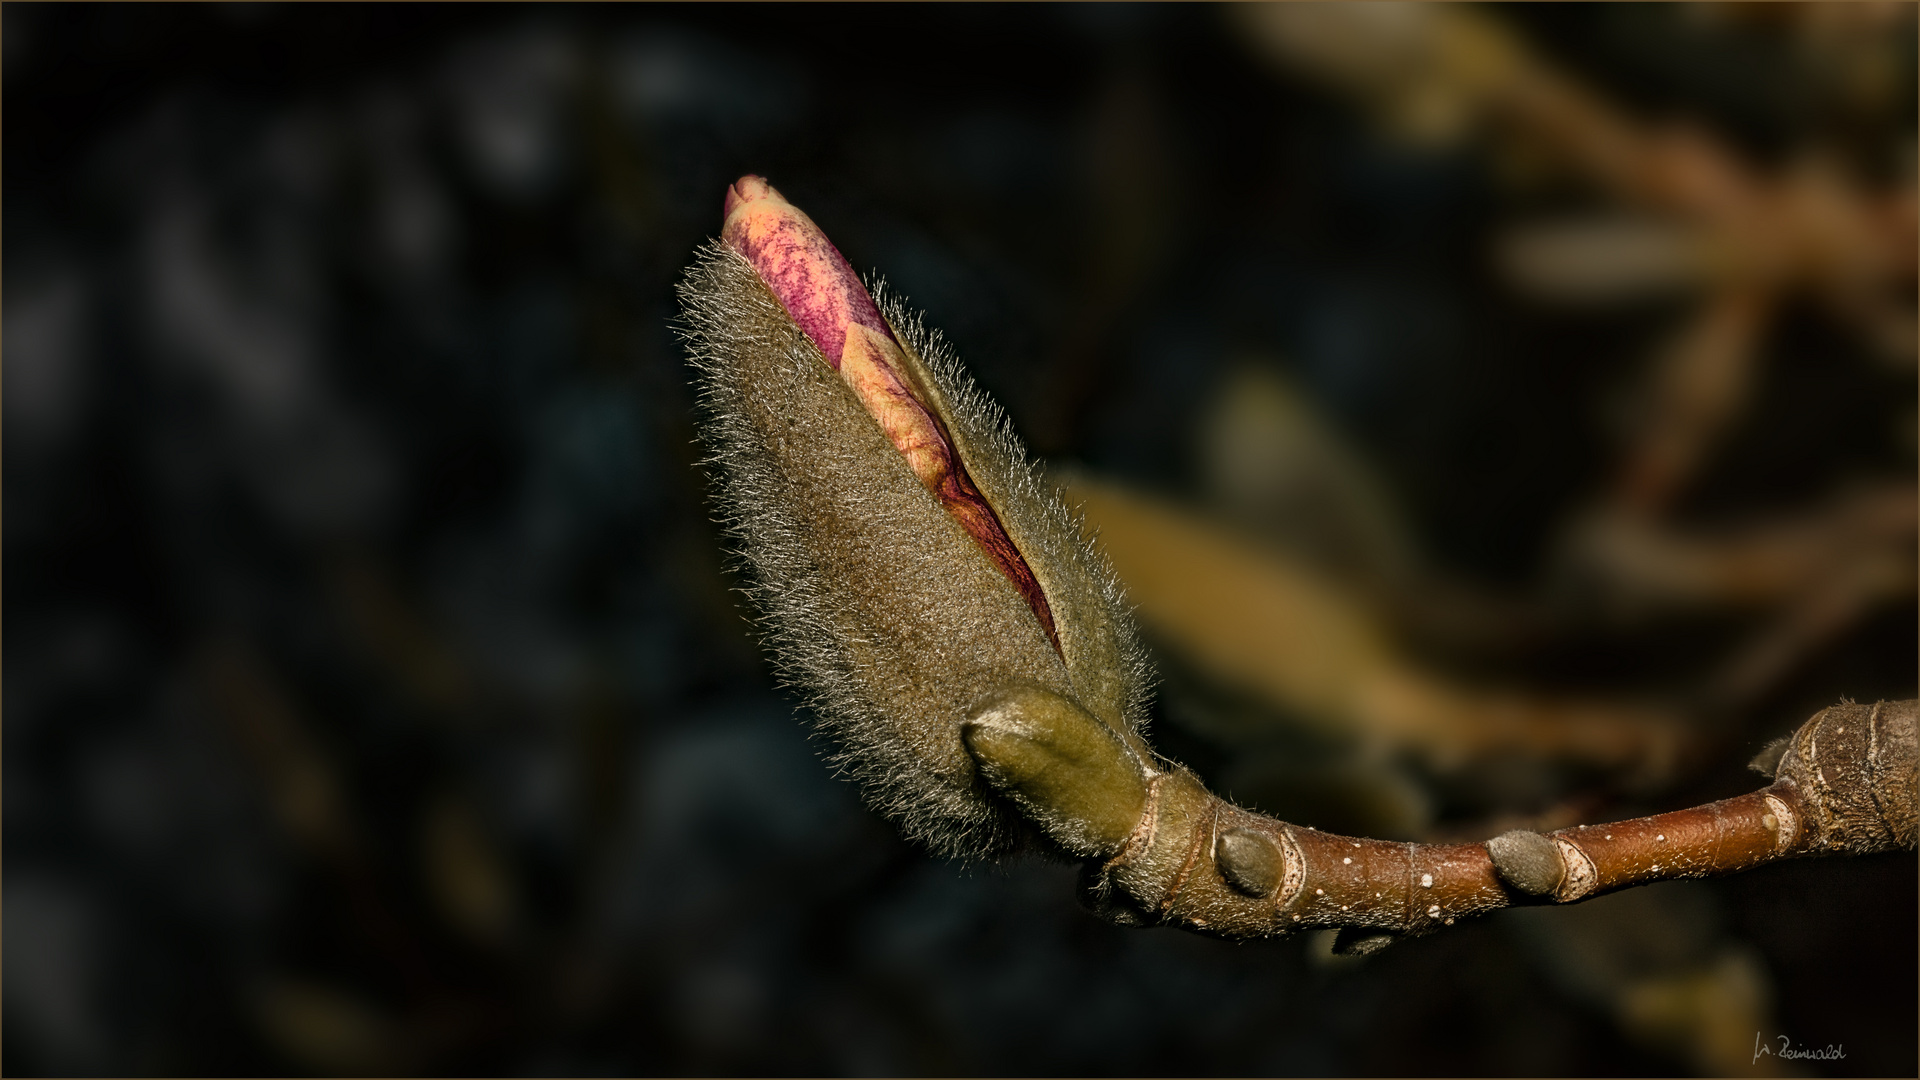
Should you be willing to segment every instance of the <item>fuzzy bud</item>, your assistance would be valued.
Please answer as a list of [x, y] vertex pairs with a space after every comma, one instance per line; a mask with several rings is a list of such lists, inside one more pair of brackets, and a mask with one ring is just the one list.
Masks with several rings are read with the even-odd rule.
[[680, 286], [684, 337], [696, 367], [716, 503], [747, 576], [765, 642], [785, 682], [801, 691], [837, 747], [836, 762], [862, 782], [867, 797], [910, 835], [949, 855], [986, 856], [1007, 850], [1023, 830], [1006, 802], [985, 785], [961, 737], [962, 726], [982, 696], [1021, 689], [1051, 695], [1101, 726], [1138, 758], [1147, 753], [1137, 734], [1149, 677], [1116, 580], [1055, 495], [1041, 484], [1001, 413], [972, 384], [940, 340], [883, 291], [869, 292], [817, 225], [759, 177], [745, 177], [728, 190], [722, 240], [704, 247]]

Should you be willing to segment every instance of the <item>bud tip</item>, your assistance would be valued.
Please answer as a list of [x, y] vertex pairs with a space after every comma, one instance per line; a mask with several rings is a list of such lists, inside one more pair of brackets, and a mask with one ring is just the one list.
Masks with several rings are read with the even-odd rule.
[[785, 202], [784, 197], [763, 177], [756, 174], [746, 174], [729, 186], [726, 192], [723, 208], [723, 219], [730, 219], [740, 207], [749, 203], [771, 198]]

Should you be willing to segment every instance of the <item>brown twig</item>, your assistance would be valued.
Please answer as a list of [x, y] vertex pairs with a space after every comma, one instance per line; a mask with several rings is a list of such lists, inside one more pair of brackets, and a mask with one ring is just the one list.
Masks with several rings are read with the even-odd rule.
[[1915, 846], [1915, 701], [1869, 705], [1843, 704], [1820, 712], [1774, 750], [1781, 752], [1773, 786], [1707, 805], [1600, 826], [1580, 826], [1547, 834], [1509, 833], [1489, 843], [1497, 871], [1520, 891], [1568, 903], [1620, 888], [1662, 880], [1740, 872], [1779, 859], [1822, 854], [1866, 854]]
[[[1128, 783], [1129, 757], [1077, 710], [1035, 691], [991, 697], [970, 720], [968, 743], [990, 784], [1005, 793], [1058, 844], [1089, 859], [1085, 893], [1090, 907], [1117, 922], [1134, 925], [1164, 924], [1234, 938], [1280, 935], [1311, 928], [1340, 928], [1344, 951], [1368, 951], [1396, 937], [1429, 934], [1463, 918], [1538, 899], [1566, 903], [1653, 881], [1736, 873], [1785, 858], [1911, 849], [1916, 845], [1915, 701], [1837, 706], [1815, 715], [1784, 743], [1772, 786], [1737, 798], [1629, 821], [1564, 829], [1548, 834], [1514, 831], [1483, 844], [1394, 843], [1329, 834], [1252, 813], [1211, 794], [1191, 773], [1176, 767]], [[1138, 800], [1129, 829], [1110, 804]]]

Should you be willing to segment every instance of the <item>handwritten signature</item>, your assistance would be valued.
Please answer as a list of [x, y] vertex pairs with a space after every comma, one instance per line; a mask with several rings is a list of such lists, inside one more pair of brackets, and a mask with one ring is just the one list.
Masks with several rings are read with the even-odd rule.
[[1786, 1060], [1817, 1060], [1824, 1061], [1845, 1059], [1846, 1055], [1842, 1046], [1831, 1044], [1824, 1048], [1793, 1047], [1787, 1035], [1777, 1036], [1780, 1045], [1777, 1049], [1771, 1045], [1771, 1040], [1763, 1041], [1759, 1032], [1756, 1032], [1753, 1059], [1755, 1064], [1761, 1056], [1771, 1056]]

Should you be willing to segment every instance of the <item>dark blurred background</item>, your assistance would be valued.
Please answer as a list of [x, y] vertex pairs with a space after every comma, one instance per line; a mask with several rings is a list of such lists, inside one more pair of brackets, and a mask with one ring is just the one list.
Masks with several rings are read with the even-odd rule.
[[[766, 174], [862, 268], [878, 268], [941, 328], [1040, 454], [1083, 489], [1121, 559], [1182, 559], [1098, 498], [1122, 490], [1258, 553], [1239, 595], [1305, 599], [1182, 620], [1184, 589], [1135, 595], [1164, 669], [1154, 739], [1239, 800], [1320, 827], [1447, 840], [1672, 809], [1758, 787], [1746, 758], [1827, 703], [1915, 695], [1914, 7], [1902, 4], [1255, 8], [1170, 7], [6, 5], [4, 9], [4, 1070], [9, 1073], [1914, 1074], [1917, 1068], [1914, 857], [1783, 864], [1730, 880], [1656, 885], [1565, 910], [1514, 910], [1359, 960], [1331, 957], [1325, 936], [1246, 944], [1106, 926], [1076, 908], [1070, 866], [960, 867], [908, 848], [830, 772], [754, 646], [705, 503], [671, 288], [738, 174]], [[1274, 642], [1273, 664], [1234, 659], [1215, 637], [1247, 625]], [[1751, 1058], [1783, 1038], [1842, 1060]]]

